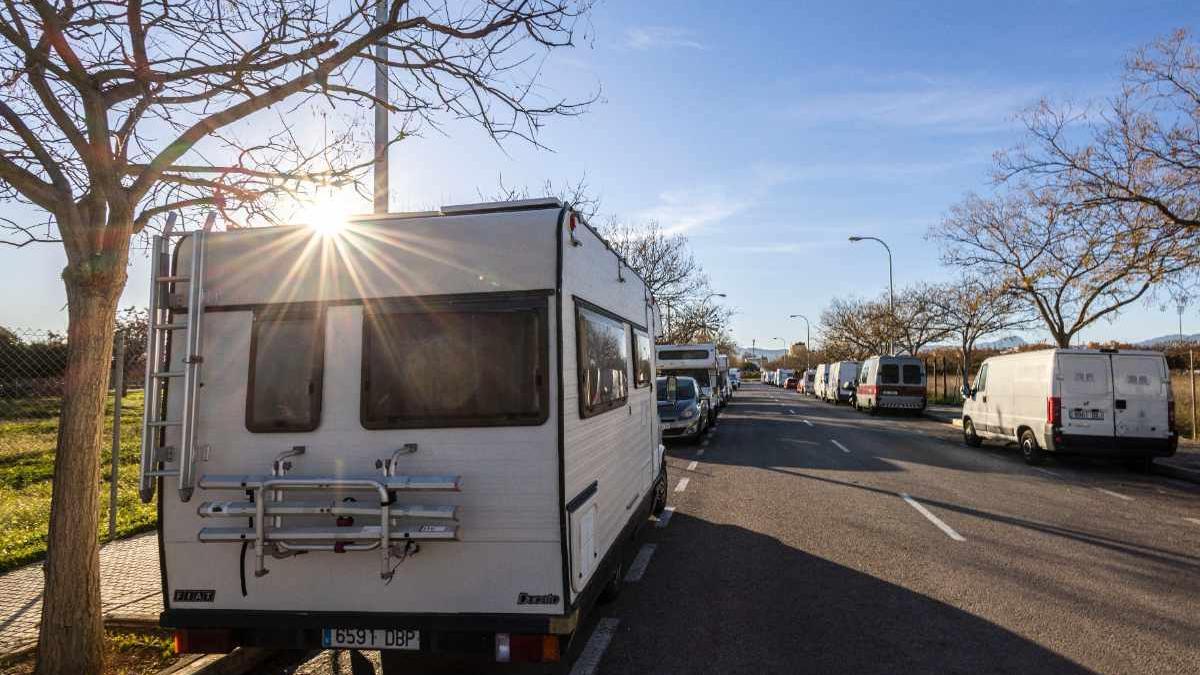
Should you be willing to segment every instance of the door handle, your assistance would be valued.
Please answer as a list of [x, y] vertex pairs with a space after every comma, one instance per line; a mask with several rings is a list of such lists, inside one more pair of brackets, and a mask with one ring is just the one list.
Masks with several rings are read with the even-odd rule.
[[987, 403], [988, 399], [986, 395], [985, 394], [982, 398], [983, 403]]

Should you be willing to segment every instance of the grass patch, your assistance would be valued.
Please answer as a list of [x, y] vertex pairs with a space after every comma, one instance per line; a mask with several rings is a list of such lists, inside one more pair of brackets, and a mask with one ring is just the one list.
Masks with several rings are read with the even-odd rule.
[[[45, 555], [58, 420], [56, 416], [44, 417], [44, 411], [50, 404], [39, 398], [36, 416], [0, 421], [0, 572], [40, 559]], [[153, 528], [156, 517], [156, 505], [140, 503], [138, 489], [143, 393], [137, 390], [126, 395], [121, 403], [121, 432], [120, 465], [118, 480], [117, 538]], [[101, 482], [95, 487], [100, 494], [101, 509], [99, 531], [102, 540], [107, 539], [108, 499], [112, 431], [113, 399], [111, 395], [107, 403], [102, 441]]]
[[[103, 648], [105, 665], [101, 675], [154, 675], [179, 660], [180, 656], [174, 654], [171, 633], [164, 630], [135, 631], [111, 629], [106, 631]], [[4, 673], [11, 675], [33, 675], [36, 659], [36, 652], [30, 652], [0, 665]]]

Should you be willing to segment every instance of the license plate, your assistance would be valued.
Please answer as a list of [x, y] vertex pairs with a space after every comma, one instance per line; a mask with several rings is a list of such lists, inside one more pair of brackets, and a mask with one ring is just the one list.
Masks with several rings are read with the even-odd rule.
[[881, 393], [886, 396], [896, 396], [898, 395], [898, 391], [890, 390], [883, 390]]
[[1077, 408], [1070, 411], [1070, 416], [1072, 419], [1096, 421], [1104, 419], [1104, 414], [1102, 410], [1098, 409], [1085, 409]]
[[380, 650], [384, 649], [395, 650], [408, 650], [415, 651], [420, 649], [419, 631], [412, 629], [369, 629], [347, 628], [325, 628], [322, 633], [322, 646], [328, 648], [346, 648]]

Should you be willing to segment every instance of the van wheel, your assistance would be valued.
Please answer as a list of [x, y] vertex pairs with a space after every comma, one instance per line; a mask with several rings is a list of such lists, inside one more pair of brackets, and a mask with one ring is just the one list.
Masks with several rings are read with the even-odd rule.
[[598, 599], [599, 603], [609, 603], [615, 601], [619, 596], [623, 587], [624, 563], [624, 551], [619, 551], [613, 575], [600, 593]]
[[868, 413], [872, 416], [877, 416], [879, 413], [879, 409], [876, 401], [872, 401], [868, 407]]
[[652, 511], [653, 515], [658, 516], [664, 511], [667, 504], [668, 477], [666, 464], [664, 463], [661, 470], [659, 478], [655, 485], [654, 499], [652, 507]]
[[1045, 454], [1040, 448], [1032, 431], [1027, 429], [1021, 434], [1020, 441], [1020, 445], [1023, 457], [1025, 462], [1030, 465], [1037, 465], [1042, 463], [1045, 458]]
[[967, 446], [977, 448], [982, 445], [982, 438], [978, 435], [971, 419], [967, 418], [963, 420], [963, 426], [964, 442]]

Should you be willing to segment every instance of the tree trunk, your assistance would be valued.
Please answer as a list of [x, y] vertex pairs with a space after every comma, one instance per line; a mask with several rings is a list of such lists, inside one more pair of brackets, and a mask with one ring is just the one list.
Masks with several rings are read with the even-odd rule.
[[68, 300], [68, 355], [54, 469], [47, 558], [44, 565], [45, 589], [38, 648], [37, 674], [52, 675], [102, 672], [103, 635], [98, 548], [101, 438], [113, 342], [116, 307], [126, 279], [127, 239], [122, 250], [91, 256], [87, 261], [70, 263], [63, 274]]

